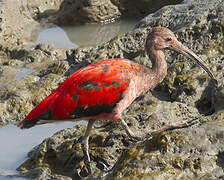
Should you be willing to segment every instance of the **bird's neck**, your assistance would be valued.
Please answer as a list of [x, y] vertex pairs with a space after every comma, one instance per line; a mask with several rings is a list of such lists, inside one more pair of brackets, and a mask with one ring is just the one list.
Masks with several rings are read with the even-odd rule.
[[157, 50], [153, 51], [152, 49], [148, 55], [150, 59], [152, 62], [152, 66], [151, 68], [147, 68], [143, 66], [141, 66], [141, 71], [139, 71], [139, 74], [137, 80], [137, 96], [142, 95], [140, 94], [144, 93], [150, 89], [152, 89], [158, 85], [160, 83], [161, 83], [167, 74], [167, 64], [165, 60], [165, 56], [163, 52], [164, 51], [159, 51]]
[[161, 50], [156, 50], [152, 48], [149, 54], [148, 55], [152, 63], [152, 67], [151, 70], [154, 81], [155, 86], [163, 81], [163, 80], [167, 74], [167, 64], [165, 59], [165, 55], [163, 51]]

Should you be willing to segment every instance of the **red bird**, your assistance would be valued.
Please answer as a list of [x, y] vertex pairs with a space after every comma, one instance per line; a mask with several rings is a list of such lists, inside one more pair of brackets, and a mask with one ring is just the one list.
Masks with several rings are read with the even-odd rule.
[[209, 75], [213, 79], [214, 79], [213, 75], [196, 55], [185, 47], [177, 40], [175, 36], [169, 29], [162, 27], [154, 27], [150, 32], [146, 40], [145, 49], [152, 63], [152, 67], [148, 68], [126, 59], [107, 59], [80, 69], [73, 74], [66, 80], [62, 84], [31, 111], [25, 119], [18, 124], [19, 127], [24, 128], [29, 128], [35, 125], [53, 122], [63, 120], [71, 121], [84, 120], [88, 120], [88, 125], [84, 136], [82, 140], [82, 147], [86, 162], [89, 164], [90, 160], [88, 149], [88, 142], [89, 134], [94, 122], [97, 120], [120, 120], [127, 134], [131, 138], [136, 138], [134, 134], [122, 118], [122, 113], [136, 98], [150, 89], [154, 88], [158, 84], [164, 79], [167, 73], [167, 64], [165, 60], [164, 49], [169, 48], [183, 54], [196, 61]]

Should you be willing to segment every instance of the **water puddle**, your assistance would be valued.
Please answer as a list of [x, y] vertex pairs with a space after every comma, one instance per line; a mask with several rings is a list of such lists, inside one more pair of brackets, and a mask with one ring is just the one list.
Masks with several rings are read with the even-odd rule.
[[14, 79], [14, 80], [18, 80], [23, 78], [32, 73], [36, 71], [35, 70], [31, 68], [25, 67], [26, 68], [22, 68], [16, 72]]
[[39, 33], [39, 35], [36, 41], [36, 44], [41, 43], [46, 43], [53, 44], [60, 47], [67, 49], [76, 48], [79, 46], [94, 46], [99, 45], [105, 42], [118, 35], [120, 35], [132, 30], [139, 19], [121, 19], [114, 22], [107, 24], [91, 24], [76, 26], [70, 26], [60, 27], [50, 24], [49, 25], [50, 27], [45, 29]]
[[[0, 128], [0, 139], [1, 145], [0, 156], [0, 179], [3, 180], [14, 180], [19, 179], [17, 180], [22, 180], [25, 178], [11, 177], [1, 176], [2, 173], [2, 175], [10, 173], [11, 174], [18, 174], [18, 172], [16, 172], [16, 168], [24, 162], [26, 158], [27, 153], [34, 147], [38, 145], [46, 138], [51, 136], [57, 132], [58, 131], [67, 128], [72, 127], [77, 124], [77, 123], [71, 122], [62, 122], [64, 123], [52, 124], [47, 124], [38, 126], [28, 129], [22, 130], [16, 126], [11, 124]], [[86, 124], [84, 123], [86, 122], [82, 121], [81, 122], [77, 122], [80, 124]]]
[[43, 29], [45, 30], [41, 31], [37, 39], [36, 44], [43, 43], [51, 44], [60, 47], [67, 49], [76, 48], [79, 46], [71, 42], [66, 33], [62, 28], [58, 27], [50, 27], [52, 28]]

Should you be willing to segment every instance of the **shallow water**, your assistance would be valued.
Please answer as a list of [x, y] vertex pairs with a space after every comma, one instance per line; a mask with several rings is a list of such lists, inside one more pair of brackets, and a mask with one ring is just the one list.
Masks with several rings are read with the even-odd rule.
[[41, 31], [37, 39], [36, 44], [43, 43], [51, 44], [60, 47], [67, 49], [76, 48], [79, 46], [71, 42], [66, 33], [61, 27], [50, 27], [52, 28], [43, 29], [45, 30]]
[[35, 70], [31, 68], [25, 67], [26, 68], [22, 68], [16, 72], [16, 73], [13, 80], [17, 80], [21, 79], [34, 72], [35, 72]]
[[53, 44], [60, 47], [67, 49], [76, 48], [79, 46], [92, 46], [99, 45], [105, 42], [118, 35], [124, 34], [125, 33], [133, 29], [133, 28], [138, 21], [137, 19], [123, 19], [107, 24], [91, 24], [75, 26], [71, 26], [61, 27], [48, 25], [52, 27], [48, 28], [47, 28], [40, 32], [40, 33], [37, 39], [36, 44], [41, 43], [46, 43]]
[[[16, 126], [11, 124], [0, 128], [0, 140], [1, 144], [0, 157], [0, 174], [18, 174], [18, 172], [16, 172], [16, 168], [24, 162], [26, 158], [28, 152], [34, 147], [38, 145], [46, 138], [51, 136], [58, 131], [76, 125], [78, 123], [71, 122], [62, 122], [64, 123], [52, 124], [47, 124], [33, 127], [33, 128], [22, 130]], [[4, 176], [0, 176], [0, 180], [11, 180], [9, 179], [17, 180], [15, 179], [21, 180], [25, 178], [12, 177], [14, 178], [12, 178]], [[78, 122], [80, 125], [80, 123], [84, 124], [86, 122], [80, 121], [82, 122]]]

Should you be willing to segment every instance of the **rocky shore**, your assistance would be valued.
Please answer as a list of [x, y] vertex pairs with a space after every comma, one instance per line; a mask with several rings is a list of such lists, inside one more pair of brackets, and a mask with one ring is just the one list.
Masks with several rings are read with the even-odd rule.
[[[207, 74], [199, 67], [181, 55], [170, 51], [165, 52], [168, 65], [168, 74], [165, 80], [157, 87], [136, 100], [124, 113], [124, 119], [137, 135], [142, 136], [167, 124], [189, 119], [195, 119], [197, 123], [186, 128], [152, 134], [144, 142], [136, 143], [130, 142], [119, 123], [113, 123], [100, 129], [94, 128], [91, 132], [90, 143], [91, 165], [93, 169], [93, 177], [88, 176], [83, 160], [83, 156], [78, 139], [82, 136], [85, 129], [85, 125], [80, 125], [57, 132], [32, 149], [28, 154], [28, 158], [18, 169], [22, 177], [37, 179], [76, 179], [81, 178], [114, 179], [224, 179], [224, 79], [224, 0], [200, 0], [170, 1], [177, 5], [159, 6], [153, 14], [146, 7], [153, 1], [136, 1], [137, 5], [124, 1], [107, 0], [103, 1], [89, 0], [73, 1], [69, 0], [23, 1], [9, 0], [1, 3], [0, 10], [0, 127], [10, 123], [16, 124], [26, 116], [32, 108], [42, 100], [63, 81], [71, 74], [83, 66], [108, 58], [122, 57], [130, 59], [150, 67], [150, 62], [143, 50], [146, 36], [152, 26], [162, 26], [170, 28], [176, 35], [181, 42], [200, 56], [211, 70], [218, 82], [217, 88], [213, 87]], [[82, 47], [75, 49], [67, 50], [51, 45], [44, 44], [34, 45], [31, 42], [33, 32], [40, 27], [40, 23], [53, 22], [58, 25], [71, 24], [109, 22], [123, 16], [134, 16], [145, 17], [135, 25], [134, 29], [123, 35], [117, 36], [104, 44], [94, 47]], [[23, 77], [15, 77], [17, 70], [25, 68], [33, 72]]]

